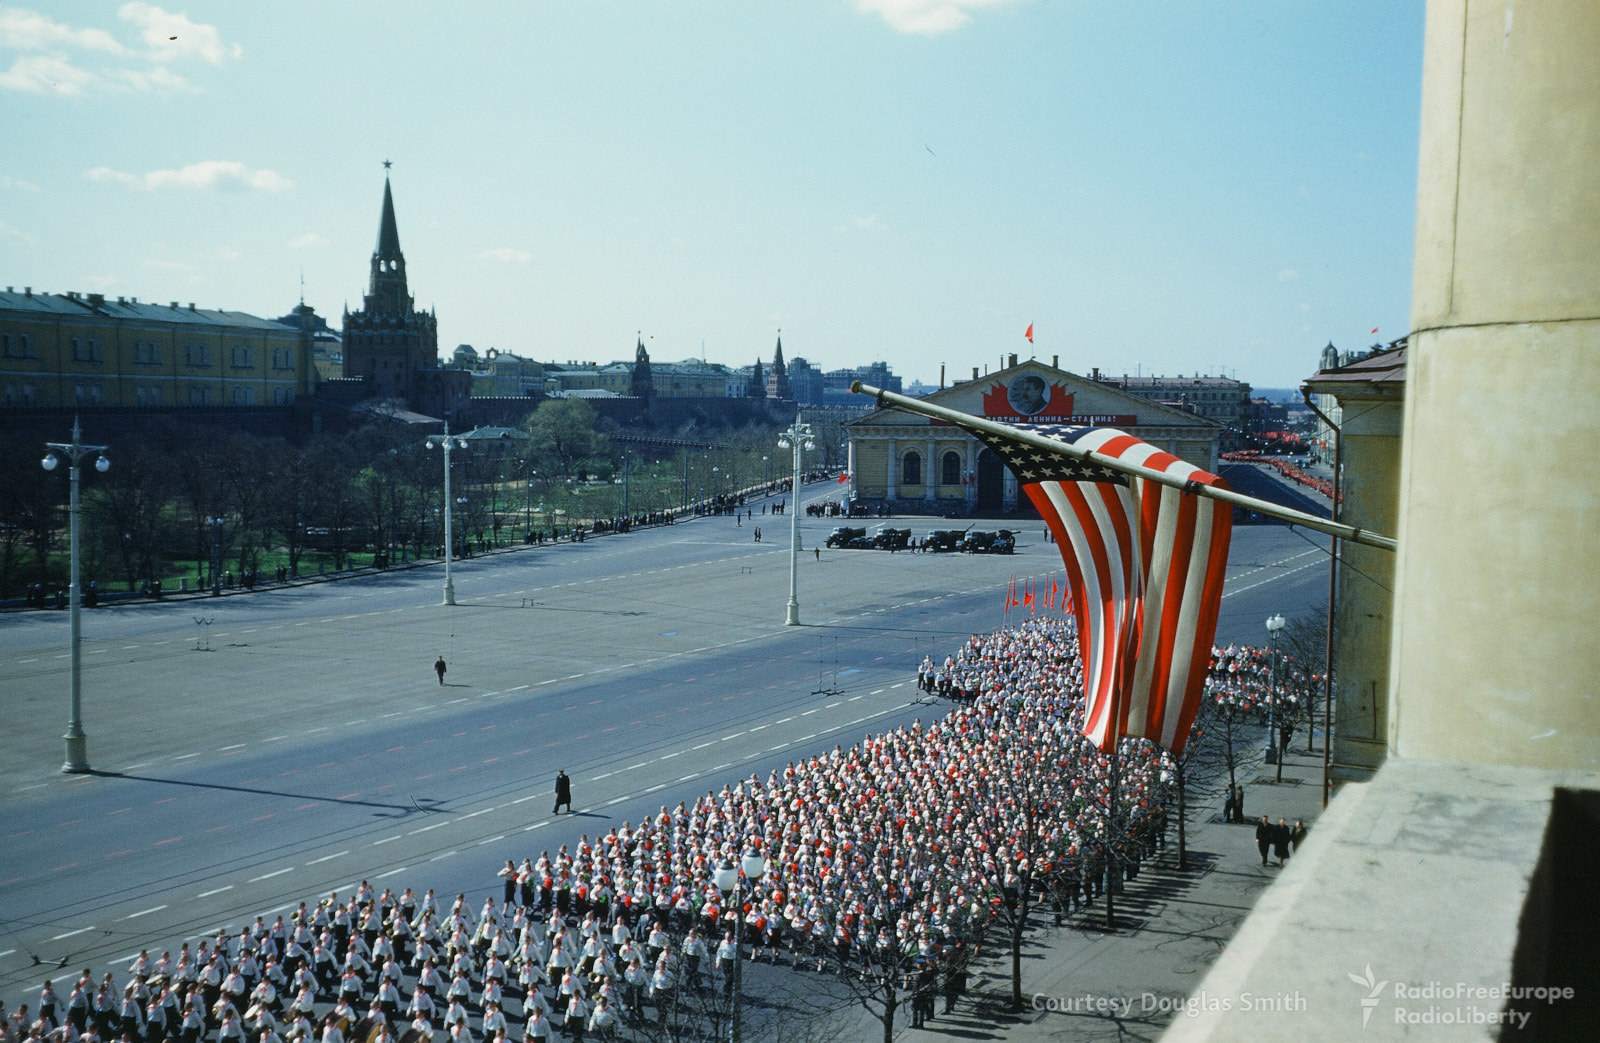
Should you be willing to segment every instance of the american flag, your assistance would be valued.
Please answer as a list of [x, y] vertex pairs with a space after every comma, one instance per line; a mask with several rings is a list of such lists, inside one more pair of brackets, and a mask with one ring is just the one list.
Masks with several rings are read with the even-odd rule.
[[[1200, 700], [1219, 611], [1231, 529], [1231, 505], [986, 431], [973, 431], [1006, 461], [1053, 533], [1065, 564], [1079, 638], [1087, 704], [1084, 732], [1100, 749], [1110, 752], [1118, 736], [1146, 737], [1180, 755]], [[1104, 456], [1165, 473], [1188, 483], [1227, 487], [1221, 479], [1114, 428], [1012, 425]]]

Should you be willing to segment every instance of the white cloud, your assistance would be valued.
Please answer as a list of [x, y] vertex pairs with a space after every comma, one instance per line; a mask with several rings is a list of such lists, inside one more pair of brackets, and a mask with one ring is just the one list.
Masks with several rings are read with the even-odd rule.
[[120, 70], [110, 76], [109, 80], [118, 86], [136, 92], [179, 93], [198, 93], [198, 89], [191, 84], [187, 79], [172, 72], [163, 66], [158, 66], [147, 71], [133, 70]]
[[4, 175], [0, 175], [0, 189], [15, 189], [36, 192], [40, 191], [39, 186], [25, 180], [17, 179]]
[[529, 251], [505, 247], [501, 247], [483, 251], [475, 255], [478, 258], [494, 260], [506, 263], [513, 263], [526, 264], [532, 261], [532, 255]]
[[16, 228], [3, 221], [0, 221], [0, 239], [14, 238], [31, 245], [36, 242], [35, 236]]
[[971, 20], [970, 10], [1015, 3], [1019, 0], [852, 0], [855, 7], [864, 13], [877, 15], [899, 32], [922, 35], [934, 35], [958, 29]]
[[1284, 283], [1300, 279], [1300, 273], [1296, 270], [1288, 269], [1278, 271], [1277, 278], [1280, 283]]
[[72, 47], [115, 54], [124, 54], [126, 49], [108, 33], [98, 29], [75, 29], [36, 12], [18, 8], [0, 9], [0, 46], [18, 50], [42, 50]]
[[194, 266], [186, 263], [153, 258], [142, 261], [141, 268], [177, 272], [194, 272]]
[[225, 58], [237, 58], [243, 53], [239, 45], [225, 45], [216, 27], [190, 21], [185, 14], [171, 12], [147, 3], [129, 2], [118, 8], [118, 17], [136, 26], [153, 60], [159, 62], [194, 59], [220, 66]]
[[329, 239], [317, 233], [309, 232], [289, 240], [288, 246], [293, 249], [302, 249], [319, 248], [329, 244]]
[[121, 184], [134, 188], [149, 190], [171, 187], [203, 191], [215, 189], [246, 189], [271, 192], [283, 191], [293, 186], [292, 182], [270, 169], [251, 169], [236, 161], [211, 160], [195, 163], [177, 170], [158, 170], [139, 175], [115, 170], [108, 167], [97, 167], [86, 172], [84, 176], [93, 181]]
[[239, 260], [243, 258], [243, 253], [236, 248], [224, 246], [216, 248], [212, 253], [213, 257], [217, 260], [227, 262]]
[[57, 55], [37, 55], [17, 58], [10, 69], [0, 75], [0, 90], [10, 90], [36, 94], [51, 93], [68, 96], [79, 96], [99, 79], [94, 74], [78, 68], [65, 58]]
[[198, 89], [166, 65], [186, 61], [218, 65], [243, 53], [238, 44], [224, 44], [216, 27], [190, 21], [186, 15], [171, 13], [148, 3], [130, 2], [119, 7], [118, 17], [137, 31], [138, 41], [125, 45], [104, 29], [74, 27], [37, 12], [19, 8], [0, 9], [0, 48], [24, 53], [16, 55], [10, 70], [0, 74], [0, 90], [81, 97], [92, 89], [144, 93], [194, 93]]

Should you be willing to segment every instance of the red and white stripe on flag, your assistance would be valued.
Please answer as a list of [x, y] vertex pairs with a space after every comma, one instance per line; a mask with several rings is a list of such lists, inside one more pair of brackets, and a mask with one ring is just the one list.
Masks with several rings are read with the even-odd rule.
[[[1231, 529], [1231, 505], [997, 436], [979, 435], [1003, 456], [1053, 533], [1065, 564], [1080, 643], [1086, 701], [1085, 734], [1101, 749], [1109, 752], [1118, 736], [1145, 737], [1181, 754], [1201, 698], [1219, 611]], [[1190, 482], [1226, 488], [1224, 480], [1120, 431], [1108, 428], [1068, 428], [1040, 426], [1028, 430]]]

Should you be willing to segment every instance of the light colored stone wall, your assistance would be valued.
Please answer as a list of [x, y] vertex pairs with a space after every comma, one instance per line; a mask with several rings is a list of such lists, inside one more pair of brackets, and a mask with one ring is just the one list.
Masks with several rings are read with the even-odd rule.
[[1560, 0], [1505, 6], [1438, 0], [1430, 5], [1425, 59], [1412, 335], [1409, 361], [1391, 690], [1397, 694], [1390, 746], [1400, 756], [1543, 766], [1600, 766], [1600, 524], [1600, 408], [1600, 46], [1600, 3]]

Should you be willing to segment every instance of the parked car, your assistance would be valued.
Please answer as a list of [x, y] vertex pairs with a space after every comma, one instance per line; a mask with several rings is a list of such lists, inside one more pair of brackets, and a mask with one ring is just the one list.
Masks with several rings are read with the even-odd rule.
[[893, 550], [904, 549], [909, 546], [911, 532], [910, 528], [898, 529], [885, 526], [876, 530], [872, 537], [874, 547], [881, 549], [889, 549]]
[[866, 529], [862, 527], [841, 527], [834, 528], [825, 541], [825, 545], [831, 548], [844, 547], [853, 539], [866, 537]]
[[964, 552], [973, 553], [988, 553], [997, 536], [996, 532], [972, 530], [966, 533], [960, 544], [959, 549]]

